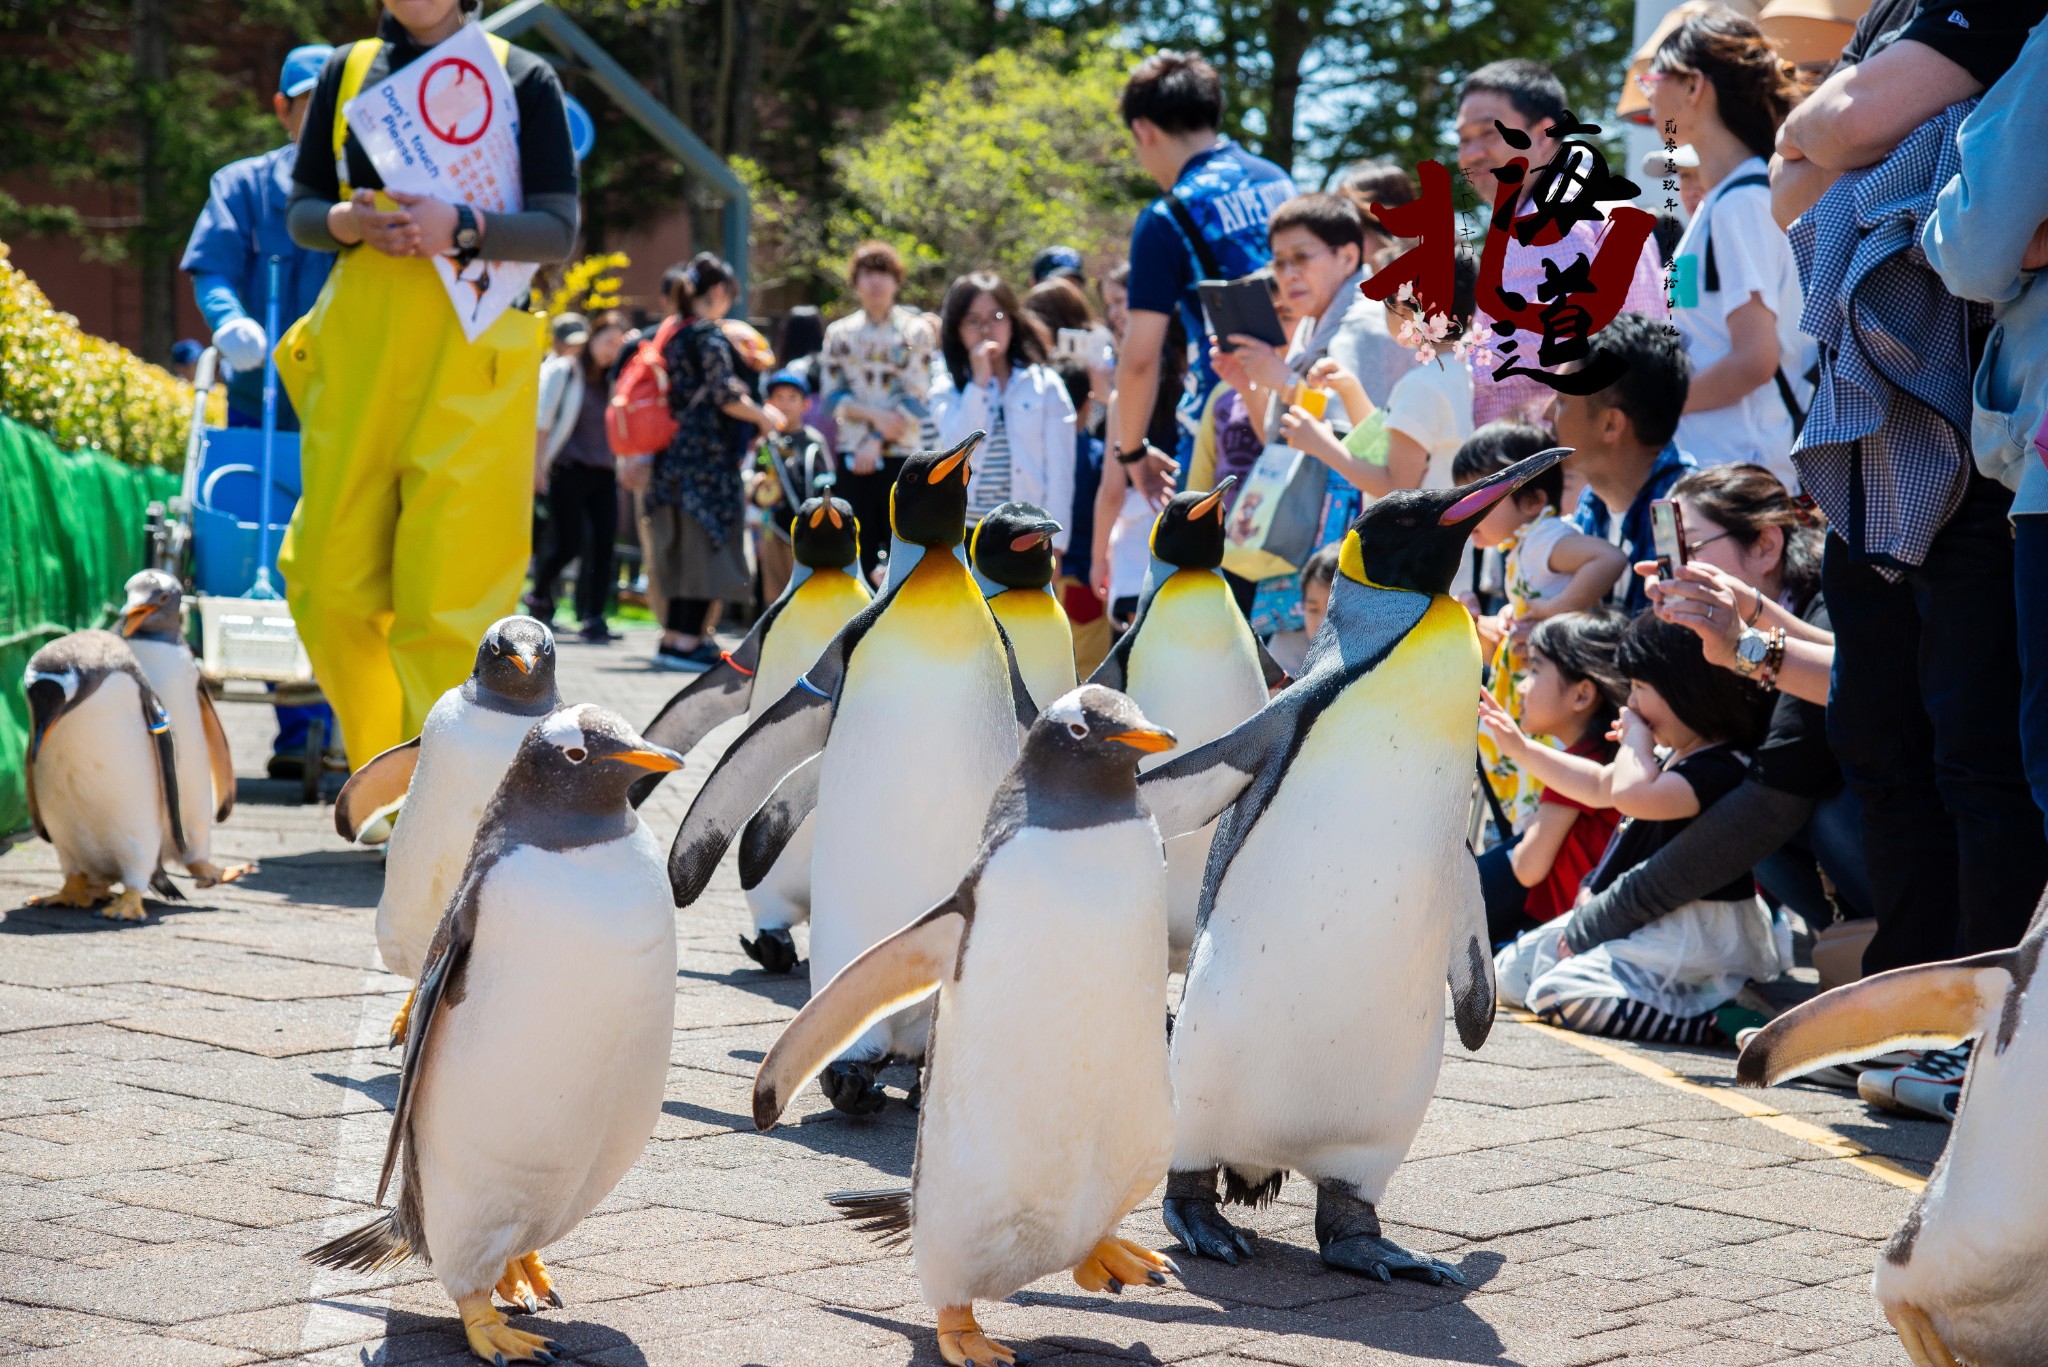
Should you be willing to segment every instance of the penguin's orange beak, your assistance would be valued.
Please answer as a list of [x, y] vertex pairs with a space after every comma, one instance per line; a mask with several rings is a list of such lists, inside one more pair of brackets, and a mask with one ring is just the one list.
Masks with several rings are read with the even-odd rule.
[[606, 758], [656, 772], [673, 772], [684, 766], [682, 758], [669, 751], [648, 748], [622, 751]]
[[530, 673], [530, 667], [523, 655], [515, 652], [505, 657], [524, 674]]
[[935, 485], [941, 483], [958, 469], [963, 483], [967, 481], [967, 451], [961, 450], [941, 461], [933, 467], [928, 477], [928, 482]]
[[133, 634], [139, 627], [157, 608], [155, 602], [144, 602], [127, 606], [123, 611], [120, 634], [125, 637]]
[[1173, 732], [1161, 728], [1149, 729], [1138, 729], [1112, 734], [1108, 739], [1119, 742], [1141, 751], [1149, 753], [1163, 752], [1175, 748], [1177, 741]]
[[1236, 475], [1227, 477], [1220, 483], [1203, 499], [1189, 510], [1188, 519], [1192, 521], [1214, 514], [1220, 520], [1222, 515], [1221, 506], [1222, 497], [1236, 482]]

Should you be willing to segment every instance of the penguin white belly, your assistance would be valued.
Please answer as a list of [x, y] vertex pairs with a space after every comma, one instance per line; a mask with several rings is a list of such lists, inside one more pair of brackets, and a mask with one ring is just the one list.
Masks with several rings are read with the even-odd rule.
[[[1127, 666], [1127, 691], [1146, 716], [1176, 732], [1176, 751], [1147, 756], [1140, 769], [1148, 769], [1226, 734], [1265, 704], [1266, 691], [1255, 640], [1219, 574], [1184, 570], [1170, 576], [1152, 602]], [[1166, 842], [1169, 966], [1181, 968], [1192, 943], [1202, 881], [1215, 827], [1215, 822]]]
[[[1018, 730], [1006, 663], [992, 618], [963, 567], [949, 555], [932, 554], [944, 564], [918, 567], [854, 652], [821, 767], [812, 864], [810, 970], [814, 993], [856, 956], [951, 894], [974, 860], [993, 793], [1018, 754]], [[929, 1008], [921, 1003], [875, 1025], [844, 1056], [869, 1060], [887, 1053], [922, 1055]]]
[[2048, 1188], [2041, 1180], [2040, 1136], [2048, 1124], [2048, 1029], [2040, 976], [2024, 1001], [2020, 1026], [2004, 1055], [1995, 1054], [1991, 1039], [1977, 1042], [1965, 1104], [1946, 1153], [1917, 1210], [1919, 1227], [1899, 1263], [1890, 1249], [1878, 1261], [1874, 1283], [1877, 1298], [1886, 1305], [1912, 1304], [1927, 1313], [1948, 1349], [1962, 1361], [1994, 1367], [2035, 1367], [2048, 1362]]
[[[747, 719], [750, 724], [777, 701], [808, 671], [842, 627], [870, 601], [864, 588], [845, 571], [817, 569], [798, 586], [763, 640], [751, 689]], [[814, 837], [814, 813], [806, 816], [760, 884], [745, 892], [756, 929], [785, 928], [808, 919], [810, 912], [810, 876]]]
[[1171, 1046], [1177, 1107], [1176, 1171], [1226, 1164], [1251, 1178], [1282, 1168], [1354, 1182], [1375, 1203], [1420, 1127], [1441, 1064], [1446, 973], [1458, 908], [1479, 899], [1476, 869], [1462, 841], [1470, 780], [1469, 700], [1478, 680], [1477, 648], [1464, 609], [1443, 597], [1381, 666], [1355, 681], [1314, 720], [1265, 811], [1231, 862], [1191, 955], [1187, 985]]
[[566, 851], [521, 847], [487, 874], [460, 1001], [443, 1007], [419, 1079], [412, 1120], [416, 1160], [408, 1178], [417, 1184], [432, 1268], [450, 1294], [458, 1297], [496, 1282], [507, 1258], [544, 1247], [567, 1232], [603, 1199], [644, 1149], [659, 1116], [672, 1038], [676, 959], [673, 905], [663, 870], [665, 853], [644, 822], [624, 839]]
[[385, 968], [400, 976], [416, 979], [431, 939], [459, 882], [485, 809], [535, 718], [472, 705], [452, 689], [434, 705], [423, 728], [419, 758], [407, 794], [405, 805], [387, 848], [385, 879], [376, 915], [377, 941]]
[[1070, 625], [1061, 606], [1048, 592], [1036, 589], [1012, 589], [991, 598], [990, 605], [1010, 639], [1026, 689], [1039, 711], [1078, 685]]
[[1172, 1105], [1164, 1039], [1165, 975], [1157, 952], [1165, 921], [1164, 870], [1156, 829], [1149, 819], [1078, 830], [1025, 829], [1000, 848], [980, 874], [960, 979], [942, 987], [936, 1039], [921, 1111], [913, 1209], [913, 1255], [926, 1300], [937, 1307], [1000, 1298], [1042, 1276], [1075, 1266], [1164, 1176], [1171, 1151]]
[[66, 874], [77, 872], [104, 884], [118, 881], [131, 890], [146, 891], [170, 837], [154, 743], [143, 721], [139, 689], [131, 676], [115, 672], [47, 731], [34, 766], [38, 810]]
[[167, 836], [162, 854], [163, 863], [184, 867], [189, 862], [203, 864], [211, 862], [210, 838], [216, 801], [213, 791], [210, 746], [198, 702], [199, 676], [190, 652], [184, 643], [131, 638], [128, 644], [170, 718], [175, 745], [175, 758], [181, 822], [187, 848], [176, 850]]

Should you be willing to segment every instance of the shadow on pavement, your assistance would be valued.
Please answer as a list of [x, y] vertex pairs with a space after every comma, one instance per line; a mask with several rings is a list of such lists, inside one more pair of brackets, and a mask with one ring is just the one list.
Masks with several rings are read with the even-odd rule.
[[371, 1079], [360, 1079], [332, 1073], [318, 1072], [311, 1075], [316, 1079], [344, 1089], [356, 1092], [376, 1102], [388, 1113], [395, 1111], [400, 1075], [394, 1064], [393, 1071]]
[[239, 881], [237, 886], [275, 894], [289, 901], [344, 907], [375, 907], [382, 889], [383, 859], [375, 850], [335, 850], [265, 856], [257, 869]]
[[[99, 915], [97, 909], [23, 904], [0, 914], [0, 934], [20, 935], [70, 934], [113, 932], [140, 927], [148, 923], [116, 921]], [[194, 912], [212, 912], [220, 909], [203, 903], [186, 901], [168, 902], [153, 898], [144, 898], [144, 906], [151, 920]]]
[[[452, 1306], [447, 1316], [423, 1315], [398, 1309], [381, 1312], [386, 1331], [382, 1341], [361, 1345], [357, 1361], [364, 1367], [395, 1367], [399, 1362], [424, 1367], [452, 1367], [475, 1363]], [[643, 1367], [648, 1360], [628, 1334], [593, 1321], [563, 1317], [563, 1311], [539, 1315], [511, 1314], [508, 1318], [511, 1327], [551, 1339], [563, 1345], [574, 1359], [590, 1359], [604, 1354], [603, 1361], [623, 1367]], [[362, 1308], [341, 1301], [315, 1302], [354, 1312]]]

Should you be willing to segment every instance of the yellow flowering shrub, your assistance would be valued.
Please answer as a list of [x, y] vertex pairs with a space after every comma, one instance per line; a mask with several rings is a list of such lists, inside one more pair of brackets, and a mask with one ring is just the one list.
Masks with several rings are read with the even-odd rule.
[[632, 264], [627, 254], [620, 251], [586, 256], [564, 269], [559, 285], [548, 293], [544, 312], [551, 317], [572, 310], [588, 315], [620, 306], [621, 273]]

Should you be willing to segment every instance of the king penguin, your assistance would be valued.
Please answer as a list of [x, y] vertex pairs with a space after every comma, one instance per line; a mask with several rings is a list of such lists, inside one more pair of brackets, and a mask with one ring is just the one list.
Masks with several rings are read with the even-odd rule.
[[27, 798], [34, 830], [56, 848], [65, 880], [60, 890], [33, 903], [88, 908], [114, 898], [98, 914], [113, 920], [144, 921], [143, 888], [171, 900], [183, 900], [162, 869], [166, 851], [182, 851], [184, 843], [175, 743], [170, 717], [124, 639], [105, 631], [88, 629], [46, 644], [29, 660], [24, 677], [31, 721], [25, 771]]
[[1077, 682], [1071, 625], [1051, 586], [1058, 570], [1059, 554], [1052, 540], [1062, 527], [1046, 510], [1030, 503], [1008, 502], [993, 509], [978, 522], [969, 540], [970, 562], [993, 612], [1011, 642], [1026, 689], [1039, 708], [1072, 690]]
[[1222, 1199], [1256, 1205], [1272, 1198], [1291, 1168], [1317, 1184], [1316, 1234], [1325, 1264], [1386, 1279], [1462, 1280], [1450, 1266], [1403, 1250], [1383, 1236], [1376, 1209], [1425, 1116], [1442, 1060], [1445, 976], [1461, 1041], [1476, 1050], [1489, 1033], [1496, 999], [1480, 886], [1464, 841], [1471, 801], [1472, 702], [1480, 683], [1480, 656], [1471, 617], [1449, 594], [1470, 528], [1497, 502], [1569, 453], [1555, 447], [1462, 489], [1395, 492], [1372, 503], [1344, 537], [1329, 612], [1295, 684], [1222, 738], [1146, 774], [1140, 788], [1168, 836], [1217, 820], [1171, 1054], [1178, 1109], [1175, 1150], [1163, 1217], [1189, 1252], [1235, 1263], [1252, 1242], [1219, 1214], [1218, 1173], [1225, 1179]]
[[182, 631], [182, 587], [172, 574], [151, 568], [133, 575], [125, 585], [126, 599], [118, 627], [169, 716], [178, 751], [184, 760], [179, 769], [180, 808], [184, 829], [184, 848], [164, 850], [164, 861], [181, 864], [201, 888], [238, 880], [253, 871], [254, 864], [222, 866], [212, 862], [210, 839], [213, 825], [231, 815], [236, 795], [233, 761], [226, 734]]
[[851, 962], [800, 1011], [762, 1062], [753, 1091], [756, 1124], [769, 1129], [801, 1087], [872, 1023], [937, 992], [933, 1048], [926, 1063], [910, 1188], [834, 1194], [833, 1205], [890, 1244], [909, 1238], [924, 1298], [937, 1312], [940, 1352], [948, 1364], [1014, 1362], [1012, 1350], [985, 1337], [974, 1317], [974, 1301], [1003, 1298], [1040, 1277], [1067, 1269], [1084, 1290], [1117, 1292], [1127, 1283], [1163, 1284], [1170, 1261], [1115, 1234], [1121, 1219], [1150, 1193], [1166, 1170], [1171, 1147], [1172, 1103], [1161, 1017], [1166, 977], [1156, 949], [1165, 929], [1164, 864], [1156, 826], [1138, 798], [1135, 761], [1175, 743], [1123, 694], [1088, 685], [1050, 701], [992, 802], [974, 866], [949, 897]]
[[[1152, 562], [1133, 623], [1090, 678], [1092, 682], [1127, 691], [1147, 715], [1172, 728], [1187, 749], [1210, 743], [1258, 711], [1266, 702], [1269, 687], [1285, 681], [1285, 674], [1252, 633], [1220, 570], [1225, 547], [1223, 499], [1235, 477], [1206, 492], [1190, 491], [1174, 495], [1156, 518], [1151, 535]], [[1168, 964], [1174, 971], [1183, 967], [1194, 936], [1196, 914], [1213, 826], [1168, 839]], [[1149, 770], [1166, 757], [1154, 756], [1143, 767]]]
[[[741, 644], [671, 698], [644, 732], [651, 742], [685, 755], [712, 729], [743, 710], [753, 722], [796, 683], [850, 619], [872, 600], [859, 571], [859, 528], [850, 504], [838, 498], [814, 497], [799, 506], [790, 526], [795, 568], [786, 590], [763, 612]], [[756, 931], [755, 939], [739, 938], [742, 948], [762, 969], [789, 974], [799, 961], [790, 927], [809, 918], [813, 821], [807, 816], [770, 867], [745, 888]], [[658, 775], [635, 786], [635, 806], [651, 792]]]
[[493, 796], [421, 972], [377, 1201], [400, 1172], [395, 1209], [305, 1255], [325, 1266], [370, 1272], [422, 1257], [458, 1307], [470, 1348], [483, 1361], [552, 1361], [560, 1346], [508, 1325], [491, 1294], [532, 1313], [541, 1298], [562, 1305], [538, 1251], [568, 1233], [607, 1196], [645, 1147], [659, 1117], [672, 1037], [676, 939], [659, 843], [630, 807], [627, 790], [639, 775], [679, 768], [681, 757], [646, 743], [619, 717], [592, 704], [556, 710], [528, 732]]
[[[1035, 714], [1007, 641], [962, 558], [969, 462], [980, 432], [949, 450], [908, 458], [891, 492], [892, 551], [884, 590], [845, 626], [803, 676], [730, 746], [698, 795], [673, 842], [668, 868], [679, 907], [696, 901], [732, 838], [749, 822], [754, 867], [763, 867], [815, 807], [809, 978], [814, 989], [902, 924], [906, 906], [930, 905], [950, 893], [975, 857], [982, 819]], [[886, 1100], [875, 1076], [889, 1058], [922, 1059], [929, 1013], [921, 1003], [873, 1024], [821, 1076], [826, 1093], [840, 1109], [856, 1115], [876, 1111]]]
[[[514, 615], [491, 624], [479, 646], [471, 676], [437, 700], [418, 737], [381, 754], [352, 774], [335, 801], [335, 824], [342, 837], [352, 841], [374, 814], [403, 798], [405, 805], [387, 848], [384, 883], [375, 918], [381, 960], [390, 972], [416, 980], [430, 941], [460, 878], [486, 807], [526, 735], [538, 719], [561, 706], [555, 679], [555, 646], [550, 630], [535, 618]], [[402, 1043], [412, 1003], [410, 997], [392, 1024], [391, 1044]]]
[[2048, 946], [2048, 898], [2043, 898], [2021, 943], [2012, 950], [1893, 970], [1835, 989], [1780, 1015], [1747, 1041], [1737, 1065], [1737, 1082], [1756, 1087], [1893, 1049], [1945, 1047], [1975, 1040], [1951, 1135], [1923, 1192], [1879, 1256], [1874, 1294], [1915, 1367], [2039, 1367], [2048, 1362], [2048, 1190], [2040, 1180], [2040, 1138], [2048, 1129], [2048, 994], [2031, 990]]

